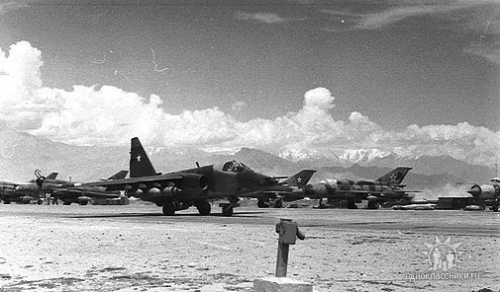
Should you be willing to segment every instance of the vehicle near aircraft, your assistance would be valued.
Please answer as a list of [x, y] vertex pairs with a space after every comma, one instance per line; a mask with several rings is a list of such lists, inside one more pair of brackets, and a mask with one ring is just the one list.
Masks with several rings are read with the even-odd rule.
[[418, 204], [400, 205], [396, 205], [392, 207], [392, 209], [397, 210], [435, 210], [437, 206], [437, 204], [431, 203], [427, 203], [425, 204]]
[[[120, 191], [106, 191], [105, 187], [95, 185], [91, 182], [92, 183], [76, 184], [74, 186], [66, 187], [57, 187], [52, 190], [51, 195], [53, 200], [62, 200], [64, 205], [69, 205], [72, 203], [77, 203], [81, 205], [86, 205], [93, 199], [115, 199], [120, 198]], [[122, 170], [105, 180], [100, 181], [111, 181], [119, 179], [124, 179], [129, 171]]]
[[[5, 182], [1, 184], [4, 191], [2, 193], [2, 199], [5, 205], [11, 202], [31, 203], [31, 201], [36, 200], [38, 204], [42, 204], [45, 192], [55, 186], [64, 185], [70, 183], [67, 181], [57, 179], [58, 172], [53, 172], [46, 177], [42, 175], [41, 176], [41, 172], [38, 168], [35, 172], [36, 179], [30, 180], [29, 182], [17, 184], [18, 183], [5, 183]], [[8, 184], [7, 190], [5, 189]]]
[[197, 162], [197, 168], [184, 170], [163, 174], [157, 173], [150, 161], [139, 139], [135, 137], [131, 139], [130, 164], [130, 177], [126, 179], [95, 183], [96, 185], [103, 186], [108, 190], [125, 190], [128, 195], [136, 197], [142, 200], [152, 202], [161, 207], [164, 215], [174, 215], [176, 211], [187, 209], [191, 206], [195, 206], [201, 215], [208, 215], [212, 212], [209, 200], [224, 198], [230, 202], [220, 204], [223, 216], [232, 216], [234, 207], [238, 206], [239, 197], [257, 197], [264, 191], [273, 190], [271, 191], [290, 190], [288, 186], [280, 185], [278, 178], [265, 175], [254, 171], [244, 164], [233, 160], [220, 165], [210, 165], [200, 167]]
[[356, 203], [366, 200], [368, 201], [368, 208], [374, 209], [378, 208], [379, 204], [384, 202], [410, 198], [408, 191], [404, 190], [405, 185], [400, 185], [411, 168], [407, 167], [399, 167], [375, 180], [363, 180], [355, 181], [347, 179], [328, 179], [324, 180], [318, 184], [308, 185], [305, 188], [305, 196], [314, 199], [320, 199], [319, 207], [322, 208], [322, 199], [325, 198], [330, 202], [335, 202], [346, 201], [348, 209], [357, 209]]
[[499, 207], [500, 195], [500, 178], [496, 177], [490, 180], [492, 184], [479, 185], [477, 184], [473, 185], [469, 191], [466, 191], [473, 196], [476, 203], [482, 210], [486, 210], [486, 206], [490, 206], [490, 209], [495, 212], [498, 212]]

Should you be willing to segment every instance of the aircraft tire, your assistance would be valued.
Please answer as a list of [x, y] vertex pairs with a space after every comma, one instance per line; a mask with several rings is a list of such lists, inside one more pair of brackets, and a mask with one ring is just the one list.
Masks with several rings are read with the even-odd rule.
[[231, 206], [227, 206], [222, 208], [222, 215], [227, 217], [231, 217], [233, 214], [233, 207]]
[[44, 201], [42, 199], [38, 199], [37, 203], [38, 205], [42, 205]]
[[62, 205], [71, 205], [71, 201], [66, 201], [62, 203], [64, 204]]
[[5, 201], [2, 203], [6, 204], [10, 204], [11, 202], [7, 200], [3, 200]]
[[167, 216], [173, 216], [175, 213], [175, 207], [173, 202], [172, 201], [169, 201], [165, 202], [162, 208], [163, 214]]
[[497, 205], [493, 205], [492, 208], [493, 213], [494, 212], [498, 212], [499, 208], [499, 206]]
[[277, 199], [277, 201], [276, 199], [273, 205], [274, 208], [283, 208], [283, 201], [281, 199]]
[[196, 205], [196, 207], [200, 215], [205, 216], [209, 215], [211, 212], [211, 205], [208, 201], [204, 200], [203, 201], [199, 201]]

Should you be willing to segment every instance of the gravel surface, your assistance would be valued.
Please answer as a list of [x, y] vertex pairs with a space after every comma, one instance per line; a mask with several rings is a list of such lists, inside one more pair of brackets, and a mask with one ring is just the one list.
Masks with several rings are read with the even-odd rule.
[[[422, 211], [314, 209], [260, 209], [253, 207], [237, 208], [233, 217], [222, 217], [217, 207], [213, 216], [201, 217], [192, 209], [181, 212], [172, 217], [161, 216], [161, 209], [152, 205], [136, 204], [125, 206], [1, 205], [0, 235], [0, 291], [252, 291], [252, 280], [274, 275], [277, 249], [276, 223], [282, 218], [292, 218], [306, 234], [306, 239], [290, 247], [288, 277], [313, 283], [315, 291], [478, 291], [500, 291], [500, 214], [491, 212], [437, 211]], [[447, 272], [442, 269], [430, 271], [429, 252], [436, 245], [457, 251], [458, 259]], [[469, 279], [412, 279], [411, 276], [422, 277], [430, 272], [446, 277], [468, 275]]]

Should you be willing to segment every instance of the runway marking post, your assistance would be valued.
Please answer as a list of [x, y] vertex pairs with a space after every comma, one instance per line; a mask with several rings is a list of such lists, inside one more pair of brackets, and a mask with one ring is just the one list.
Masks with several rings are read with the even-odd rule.
[[295, 245], [296, 241], [296, 238], [303, 240], [305, 239], [305, 235], [300, 231], [296, 222], [294, 222], [290, 219], [280, 219], [280, 222], [276, 224], [276, 231], [279, 235], [278, 242], [278, 248], [276, 268], [275, 277], [286, 277], [288, 260], [289, 250], [289, 244]]
[[313, 292], [313, 284], [289, 278], [286, 278], [289, 249], [289, 244], [295, 244], [297, 238], [304, 241], [305, 235], [299, 229], [297, 224], [290, 219], [280, 219], [280, 222], [276, 224], [276, 231], [279, 235], [278, 242], [278, 250], [275, 277], [270, 277], [254, 280], [253, 291], [258, 292]]

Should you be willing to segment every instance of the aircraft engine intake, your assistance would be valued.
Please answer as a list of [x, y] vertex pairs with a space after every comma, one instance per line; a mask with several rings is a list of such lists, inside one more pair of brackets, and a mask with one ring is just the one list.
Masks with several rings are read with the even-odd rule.
[[185, 189], [189, 188], [198, 189], [202, 192], [204, 192], [208, 190], [209, 186], [208, 179], [206, 176], [198, 174], [183, 174], [182, 188]]

